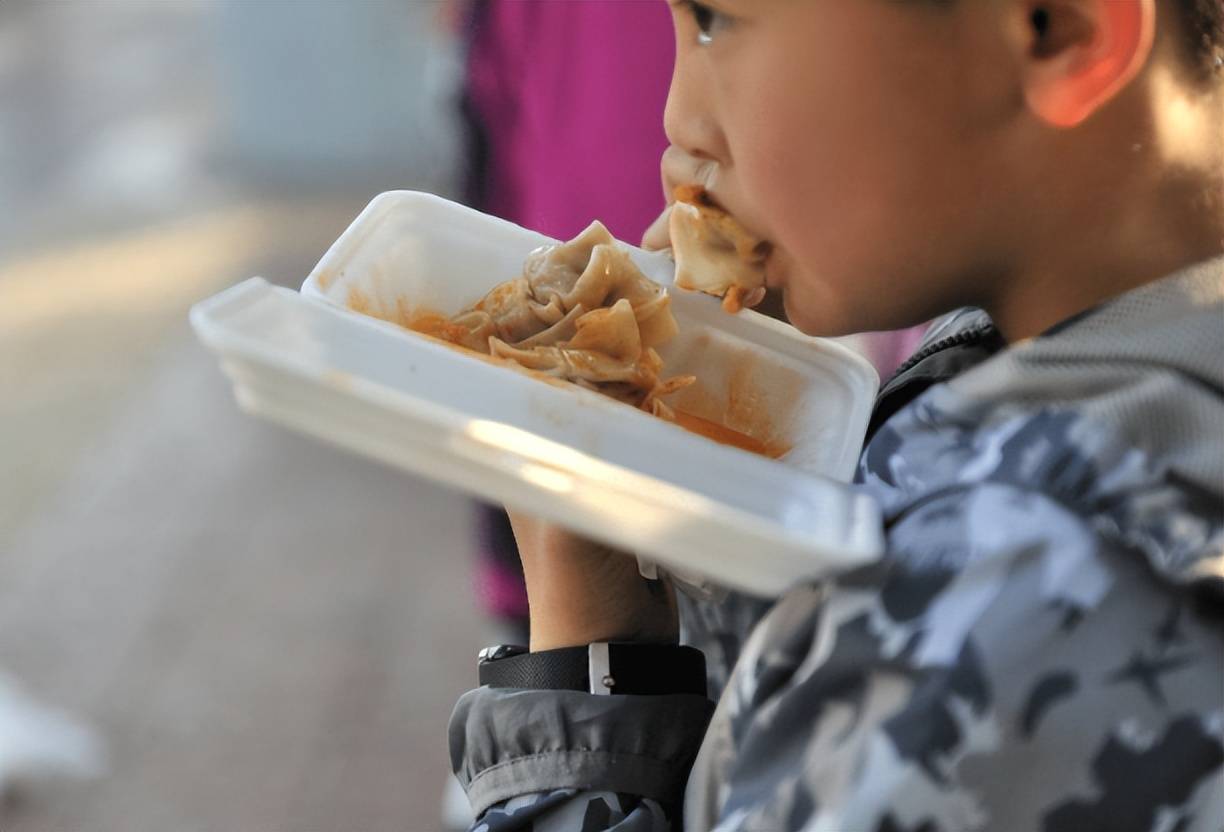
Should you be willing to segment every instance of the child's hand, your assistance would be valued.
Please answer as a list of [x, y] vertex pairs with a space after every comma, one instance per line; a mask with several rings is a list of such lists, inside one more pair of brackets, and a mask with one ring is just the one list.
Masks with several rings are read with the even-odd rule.
[[642, 579], [635, 558], [610, 547], [587, 540], [560, 527], [516, 512], [509, 512], [522, 561], [530, 607], [531, 651], [583, 645], [599, 641], [630, 641], [675, 642], [678, 637], [678, 622], [673, 591], [665, 582]]
[[667, 206], [661, 214], [646, 231], [642, 240], [642, 248], [650, 250], [664, 249], [670, 247], [669, 222], [671, 207], [675, 200], [674, 193], [678, 185], [698, 185], [712, 192], [717, 168], [714, 162], [694, 157], [673, 144], [665, 150], [661, 159], [661, 176]]

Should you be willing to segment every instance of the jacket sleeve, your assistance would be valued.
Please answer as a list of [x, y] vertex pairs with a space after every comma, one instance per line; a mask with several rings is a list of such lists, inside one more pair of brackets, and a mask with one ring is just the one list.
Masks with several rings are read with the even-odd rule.
[[599, 830], [662, 832], [678, 828], [678, 814], [692, 762], [705, 732], [714, 704], [699, 696], [602, 696], [570, 691], [519, 690], [482, 687], [462, 695], [452, 715], [449, 732], [452, 765], [477, 813], [477, 830], [531, 830], [535, 832], [595, 832]]

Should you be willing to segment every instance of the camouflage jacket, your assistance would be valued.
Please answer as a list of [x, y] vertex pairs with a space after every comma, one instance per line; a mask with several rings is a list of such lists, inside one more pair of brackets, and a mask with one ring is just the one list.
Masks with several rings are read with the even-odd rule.
[[688, 605], [684, 620], [714, 664], [739, 657], [716, 706], [696, 696], [593, 696], [586, 693], [479, 688], [461, 697], [449, 726], [452, 760], [480, 818], [474, 829], [548, 832], [802, 829], [847, 832], [1018, 830], [1220, 832], [1224, 822], [1224, 261], [1219, 258], [1134, 291], [1032, 340], [1007, 347], [981, 312], [961, 312], [935, 328], [915, 357], [883, 390], [856, 479], [884, 508], [888, 552], [882, 563], [817, 585], [799, 586], [768, 607], [733, 596], [722, 604]]

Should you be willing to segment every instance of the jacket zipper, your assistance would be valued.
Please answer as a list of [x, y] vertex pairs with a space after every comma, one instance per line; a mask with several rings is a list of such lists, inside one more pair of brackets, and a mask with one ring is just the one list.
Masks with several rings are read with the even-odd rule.
[[972, 329], [959, 332], [941, 339], [921, 349], [900, 365], [890, 378], [889, 383], [911, 369], [925, 359], [937, 353], [955, 346], [961, 346], [982, 339], [994, 331], [993, 325], [986, 324]]

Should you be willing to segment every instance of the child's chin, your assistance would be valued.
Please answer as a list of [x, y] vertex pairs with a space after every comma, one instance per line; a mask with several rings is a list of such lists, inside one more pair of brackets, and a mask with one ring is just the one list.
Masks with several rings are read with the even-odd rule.
[[825, 304], [822, 308], [813, 309], [810, 304], [803, 303], [790, 292], [785, 292], [783, 300], [787, 321], [803, 334], [818, 337], [837, 337], [857, 332], [853, 321], [842, 317], [838, 311]]

